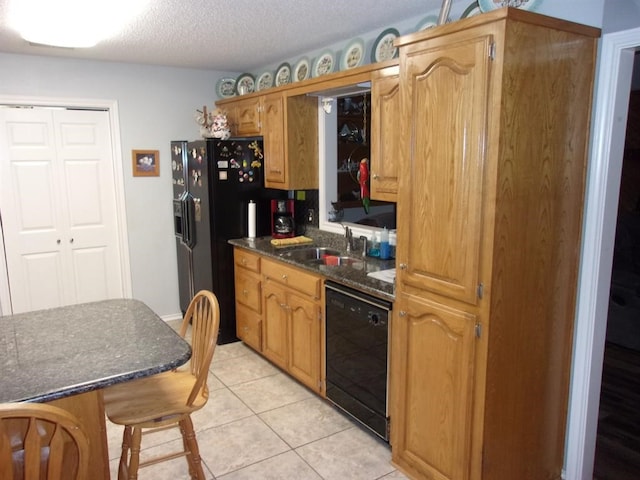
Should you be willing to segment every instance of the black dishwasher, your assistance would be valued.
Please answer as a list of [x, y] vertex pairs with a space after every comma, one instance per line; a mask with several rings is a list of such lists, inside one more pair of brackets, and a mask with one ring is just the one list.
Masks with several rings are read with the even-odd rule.
[[388, 387], [388, 350], [390, 314], [393, 303], [327, 280], [325, 285], [326, 303], [326, 394], [330, 401], [385, 440], [388, 441], [387, 391]]

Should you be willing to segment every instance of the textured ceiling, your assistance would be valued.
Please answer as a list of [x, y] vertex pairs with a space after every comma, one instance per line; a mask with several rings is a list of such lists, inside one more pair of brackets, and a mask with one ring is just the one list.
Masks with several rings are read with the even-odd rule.
[[148, 8], [119, 34], [89, 49], [63, 49], [29, 45], [7, 26], [8, 0], [0, 0], [0, 52], [40, 55], [49, 55], [88, 59], [211, 69], [236, 72], [248, 71], [311, 51], [377, 29], [392, 26], [395, 22], [439, 10], [442, 0], [157, 0], [152, 0]]

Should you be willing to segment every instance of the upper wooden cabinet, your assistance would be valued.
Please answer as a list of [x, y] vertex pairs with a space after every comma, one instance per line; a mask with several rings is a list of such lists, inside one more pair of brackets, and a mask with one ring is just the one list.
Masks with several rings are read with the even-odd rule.
[[298, 189], [318, 189], [318, 107], [317, 98], [305, 95], [287, 96], [281, 92], [265, 95], [263, 101], [263, 111], [264, 121], [263, 130], [265, 157], [265, 187], [289, 190]]
[[[389, 67], [397, 67], [397, 58], [382, 63], [365, 65], [360, 67], [270, 89], [264, 92], [257, 92], [242, 96], [219, 100], [215, 104], [227, 113], [232, 136], [263, 136], [265, 155], [265, 186], [269, 188], [292, 190], [297, 189], [319, 189], [318, 99], [319, 93], [371, 81], [374, 75], [382, 81], [389, 75]], [[385, 114], [382, 128], [385, 132], [385, 142], [392, 140], [397, 126], [388, 112], [391, 111], [390, 102], [385, 97]], [[381, 185], [385, 185], [381, 191], [383, 196], [394, 188], [385, 186], [390, 178], [392, 183], [395, 173], [389, 174], [395, 167], [395, 158], [384, 164], [380, 171]], [[377, 157], [386, 156], [389, 149], [385, 144], [384, 149]], [[391, 95], [381, 90], [383, 97]], [[386, 125], [391, 125], [392, 129], [386, 129]], [[377, 75], [377, 71], [386, 72]]]
[[371, 101], [371, 114], [370, 191], [371, 199], [376, 200], [396, 202], [398, 185], [399, 145], [400, 104], [399, 71], [398, 65], [372, 72]]
[[281, 92], [263, 96], [264, 115], [265, 117], [264, 139], [265, 167], [264, 173], [266, 182], [282, 185], [286, 184], [285, 145], [285, 99]]
[[263, 136], [265, 160], [264, 172], [265, 176], [265, 187], [286, 190], [318, 188], [318, 105], [316, 97], [304, 95], [288, 96], [284, 90], [263, 95], [224, 101], [220, 106], [228, 115], [232, 136]]
[[232, 103], [226, 104], [223, 108], [227, 113], [228, 122], [233, 136], [243, 137], [248, 136], [258, 136], [262, 135], [262, 97], [249, 97], [247, 98], [240, 98]]
[[404, 124], [413, 130], [411, 136], [401, 134], [411, 152], [405, 173], [410, 174], [404, 183], [401, 197], [404, 201], [400, 221], [403, 237], [411, 239], [399, 261], [407, 265], [402, 274], [404, 285], [437, 293], [472, 304], [477, 302], [477, 290], [480, 279], [480, 249], [483, 236], [482, 208], [484, 195], [485, 144], [490, 68], [490, 50], [495, 41], [493, 34], [465, 33], [457, 35], [469, 37], [444, 48], [434, 48], [429, 44], [409, 47], [403, 65], [403, 90], [413, 101], [407, 106], [409, 118]]
[[440, 480], [531, 480], [560, 478], [563, 465], [570, 368], [590, 113], [598, 30], [508, 7], [400, 38], [400, 123], [397, 144], [402, 159], [399, 170], [396, 298], [392, 335], [391, 404], [393, 461], [412, 476]]

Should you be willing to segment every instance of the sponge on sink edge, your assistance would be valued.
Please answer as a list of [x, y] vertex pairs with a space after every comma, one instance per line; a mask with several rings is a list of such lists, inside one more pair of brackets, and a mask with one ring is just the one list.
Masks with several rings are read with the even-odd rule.
[[279, 239], [272, 239], [271, 244], [277, 247], [284, 246], [300, 245], [303, 244], [313, 243], [313, 239], [303, 236], [299, 236], [295, 237]]

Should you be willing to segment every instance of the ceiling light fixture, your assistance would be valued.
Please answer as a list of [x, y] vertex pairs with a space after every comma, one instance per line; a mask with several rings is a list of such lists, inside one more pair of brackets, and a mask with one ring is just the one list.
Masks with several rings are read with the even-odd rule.
[[136, 16], [142, 12], [149, 0], [113, 0], [107, 1], [85, 0], [13, 0], [10, 6], [10, 25], [19, 32], [23, 39], [30, 43], [72, 48], [88, 48], [115, 34]]

